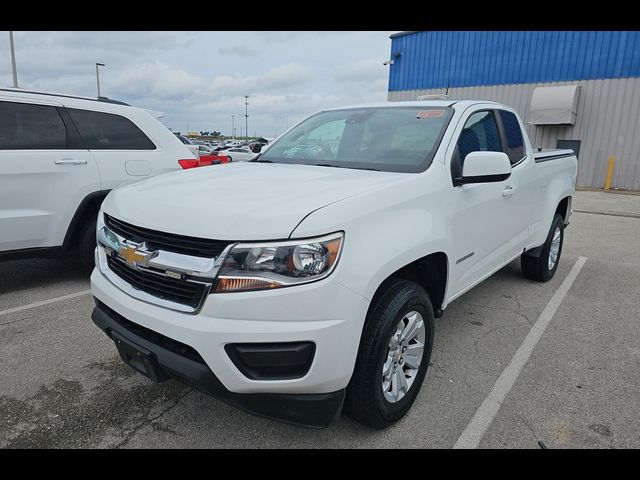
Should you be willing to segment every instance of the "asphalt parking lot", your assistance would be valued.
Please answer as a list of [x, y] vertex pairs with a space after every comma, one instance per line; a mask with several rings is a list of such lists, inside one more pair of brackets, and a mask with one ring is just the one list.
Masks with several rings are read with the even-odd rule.
[[[88, 278], [77, 269], [53, 260], [25, 260], [0, 263], [0, 447], [270, 447], [274, 448], [407, 447], [450, 448], [474, 426], [472, 419], [483, 418], [481, 405], [495, 405], [489, 426], [479, 439], [479, 447], [499, 447], [546, 448], [640, 447], [640, 211], [640, 196], [578, 191], [558, 271], [553, 280], [543, 285], [523, 278], [517, 261], [451, 304], [437, 324], [434, 351], [424, 385], [411, 412], [395, 426], [383, 431], [373, 431], [343, 416], [329, 429], [313, 430], [288, 425], [250, 415], [174, 381], [155, 384], [123, 365], [112, 343], [91, 321], [92, 302]], [[504, 399], [494, 398], [494, 384], [508, 372], [514, 374], [512, 357], [545, 317], [548, 324], [521, 370], [517, 369]], [[564, 282], [574, 267], [575, 282]], [[548, 318], [550, 304], [558, 309]]]

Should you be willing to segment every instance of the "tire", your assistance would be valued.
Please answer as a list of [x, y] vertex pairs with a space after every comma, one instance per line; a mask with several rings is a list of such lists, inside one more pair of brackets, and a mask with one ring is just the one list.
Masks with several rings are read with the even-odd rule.
[[[530, 279], [541, 282], [545, 282], [553, 278], [558, 266], [561, 256], [564, 238], [564, 224], [562, 216], [556, 213], [552, 222], [550, 230], [538, 257], [529, 256], [525, 252], [521, 257], [521, 268], [525, 276]], [[553, 243], [557, 230], [559, 233], [559, 243]], [[554, 261], [552, 263], [553, 255], [557, 246], [557, 253]]]
[[[426, 291], [416, 283], [408, 280], [392, 279], [370, 309], [364, 328], [353, 374], [347, 389], [345, 403], [345, 413], [361, 423], [377, 429], [386, 428], [402, 418], [411, 407], [419, 391], [427, 371], [432, 349], [434, 333], [434, 320], [432, 304]], [[407, 377], [404, 372], [411, 368], [408, 360], [402, 365], [403, 356], [396, 362], [392, 362], [393, 352], [390, 348], [390, 343], [397, 333], [401, 321], [405, 323], [410, 312], [418, 313], [422, 317], [423, 325], [423, 352], [417, 369], [412, 369], [412, 377]], [[391, 363], [390, 368], [397, 363], [406, 381], [412, 380], [402, 397], [391, 402], [386, 396], [393, 396], [393, 391], [383, 376], [383, 367]], [[406, 343], [403, 348], [415, 349], [411, 343]]]
[[227, 156], [229, 164], [231, 161], [232, 163], [232, 157], [231, 156]]
[[94, 253], [96, 246], [96, 219], [88, 221], [81, 229], [80, 228], [77, 246], [77, 252], [81, 263], [86, 272], [90, 272], [95, 267]]

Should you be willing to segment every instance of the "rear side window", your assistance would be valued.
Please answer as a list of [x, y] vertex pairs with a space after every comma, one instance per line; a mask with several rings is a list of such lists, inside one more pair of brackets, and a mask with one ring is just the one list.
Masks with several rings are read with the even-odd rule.
[[88, 149], [93, 150], [155, 150], [156, 148], [152, 141], [130, 120], [120, 115], [78, 109], [66, 108], [69, 113]]
[[0, 150], [32, 150], [67, 149], [67, 142], [65, 125], [56, 107], [23, 103], [7, 102], [0, 102]]
[[499, 110], [500, 117], [503, 125], [507, 141], [504, 151], [508, 156], [512, 165], [518, 163], [524, 156], [524, 140], [521, 128], [515, 114], [511, 112], [503, 110]]

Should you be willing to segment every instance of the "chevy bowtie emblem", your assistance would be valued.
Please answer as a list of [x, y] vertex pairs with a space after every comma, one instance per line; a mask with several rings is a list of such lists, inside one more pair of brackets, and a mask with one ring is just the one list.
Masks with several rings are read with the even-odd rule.
[[149, 252], [140, 251], [144, 244], [126, 243], [120, 247], [119, 254], [125, 261], [128, 266], [134, 268], [138, 266], [148, 267], [149, 261], [159, 254], [157, 251]]

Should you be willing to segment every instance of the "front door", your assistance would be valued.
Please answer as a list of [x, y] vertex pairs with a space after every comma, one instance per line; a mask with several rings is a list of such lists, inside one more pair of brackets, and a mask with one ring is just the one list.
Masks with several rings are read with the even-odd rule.
[[[508, 242], [513, 233], [509, 225], [510, 218], [513, 213], [510, 203], [505, 201], [504, 192], [509, 192], [510, 178], [500, 182], [491, 182], [454, 186], [454, 200], [452, 224], [451, 281], [453, 288], [449, 296], [449, 301], [479, 282], [503, 264]], [[461, 176], [465, 156], [474, 151], [503, 151], [495, 113], [492, 109], [470, 112], [461, 121], [462, 128], [458, 127], [457, 140], [448, 153], [451, 164], [452, 179]]]

